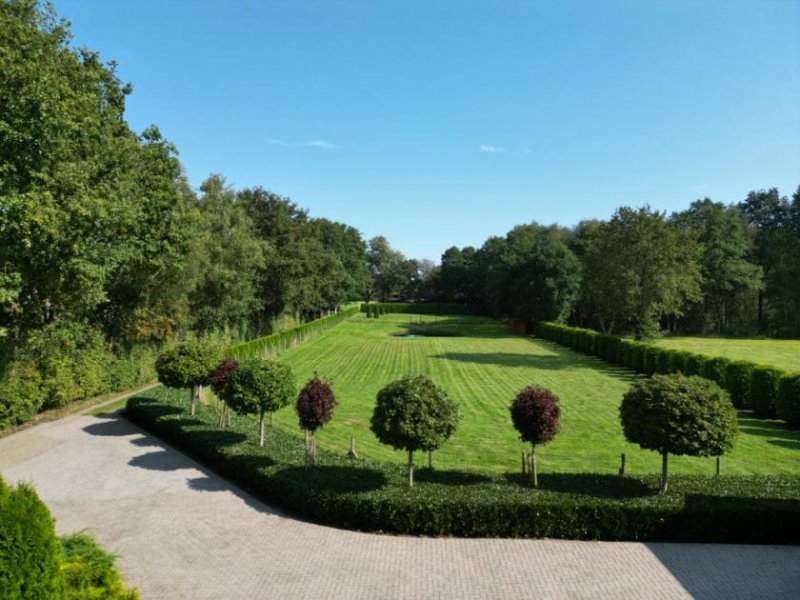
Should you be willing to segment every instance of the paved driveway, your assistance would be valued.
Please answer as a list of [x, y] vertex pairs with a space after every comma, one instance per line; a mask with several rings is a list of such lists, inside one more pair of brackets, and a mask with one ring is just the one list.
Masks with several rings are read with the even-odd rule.
[[0, 440], [0, 471], [8, 481], [30, 480], [53, 512], [60, 533], [88, 530], [120, 557], [120, 565], [129, 583], [140, 588], [143, 598], [192, 599], [274, 598], [353, 599], [402, 598], [438, 599], [531, 598], [755, 598], [798, 597], [800, 586], [800, 547], [664, 544], [484, 539], [431, 539], [363, 534], [309, 524], [286, 516], [256, 500], [119, 417], [76, 416], [37, 426]]

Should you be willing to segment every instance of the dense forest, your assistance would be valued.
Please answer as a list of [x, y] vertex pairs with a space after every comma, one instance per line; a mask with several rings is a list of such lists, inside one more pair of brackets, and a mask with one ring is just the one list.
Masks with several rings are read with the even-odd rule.
[[648, 208], [621, 208], [607, 221], [586, 221], [573, 228], [532, 224], [516, 226], [504, 237], [491, 237], [479, 248], [449, 248], [438, 266], [431, 261], [406, 258], [382, 236], [366, 241], [353, 226], [311, 216], [291, 200], [262, 188], [234, 190], [221, 175], [212, 175], [195, 190], [183, 173], [176, 148], [153, 126], [138, 134], [125, 121], [125, 101], [132, 90], [94, 50], [72, 48], [69, 27], [49, 5], [32, 0], [1, 0], [0, 13], [0, 427], [25, 420], [42, 408], [153, 380], [153, 356], [165, 343], [187, 337], [210, 337], [223, 344], [248, 339], [334, 311], [348, 300], [455, 301], [503, 318], [567, 321], [612, 332], [651, 336], [662, 330], [800, 336], [800, 189], [790, 200], [775, 190], [753, 192], [736, 205], [700, 199], [683, 212], [668, 216]]

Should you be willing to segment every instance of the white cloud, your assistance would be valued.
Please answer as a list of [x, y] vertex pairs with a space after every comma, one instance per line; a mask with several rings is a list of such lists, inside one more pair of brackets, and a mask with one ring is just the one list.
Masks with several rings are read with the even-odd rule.
[[329, 149], [332, 149], [337, 147], [336, 145], [331, 143], [324, 140], [311, 140], [302, 143], [302, 145], [310, 147]]
[[481, 152], [490, 153], [515, 154], [529, 154], [531, 153], [530, 149], [526, 148], [509, 148], [491, 145], [481, 145], [479, 148]]
[[303, 141], [289, 141], [278, 139], [269, 139], [265, 141], [269, 145], [287, 147], [291, 146], [294, 147], [307, 147], [325, 149], [333, 149], [338, 147], [337, 145], [327, 141], [318, 139]]

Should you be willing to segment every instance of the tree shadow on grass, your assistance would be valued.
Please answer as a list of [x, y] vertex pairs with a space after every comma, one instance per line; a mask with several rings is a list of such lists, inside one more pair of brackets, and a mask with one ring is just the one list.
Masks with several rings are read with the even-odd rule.
[[431, 357], [461, 362], [477, 364], [488, 364], [511, 367], [525, 367], [554, 370], [565, 369], [574, 367], [574, 362], [562, 356], [555, 356], [520, 353], [510, 353], [506, 352], [490, 353], [445, 352]]
[[800, 450], [800, 440], [769, 440], [769, 443], [773, 445], [787, 448], [795, 450]]
[[792, 429], [784, 423], [776, 421], [768, 421], [760, 420], [746, 416], [750, 413], [743, 415], [740, 411], [738, 420], [740, 431], [754, 436], [765, 437], [793, 442], [800, 443], [800, 430]]
[[[597, 497], [598, 498], [638, 498], [657, 495], [658, 489], [648, 486], [639, 480], [625, 477], [589, 473], [585, 474], [543, 473], [538, 476], [540, 490]], [[507, 482], [513, 484], [532, 489], [529, 475], [509, 474], [504, 475]]]
[[386, 486], [386, 477], [382, 472], [364, 467], [343, 466], [335, 465], [319, 465], [308, 469], [301, 467], [288, 467], [277, 472], [274, 477], [278, 481], [284, 481], [307, 486], [310, 488], [337, 493], [356, 493], [373, 491]]

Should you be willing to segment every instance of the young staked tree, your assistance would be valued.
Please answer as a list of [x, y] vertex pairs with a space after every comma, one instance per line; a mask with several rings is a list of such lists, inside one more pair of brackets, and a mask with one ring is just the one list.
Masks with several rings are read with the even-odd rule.
[[531, 385], [519, 392], [510, 408], [512, 421], [522, 440], [531, 443], [532, 447], [531, 453], [527, 457], [528, 468], [533, 486], [538, 488], [538, 472], [535, 451], [537, 445], [544, 445], [551, 441], [560, 429], [560, 409], [557, 396], [551, 391], [539, 386]]
[[241, 414], [257, 414], [259, 418], [259, 445], [264, 446], [265, 430], [264, 414], [270, 412], [270, 427], [273, 423], [273, 412], [289, 404], [295, 392], [295, 378], [289, 366], [277, 360], [249, 359], [240, 363], [239, 367], [231, 377], [225, 393], [225, 400], [232, 409]]
[[224, 428], [230, 417], [229, 408], [226, 401], [228, 385], [233, 374], [239, 368], [239, 361], [229, 358], [225, 358], [220, 361], [215, 369], [208, 377], [209, 385], [222, 403], [222, 409], [220, 412], [219, 426]]
[[322, 381], [316, 373], [313, 378], [309, 380], [299, 393], [296, 404], [296, 410], [298, 414], [300, 427], [306, 432], [306, 466], [315, 464], [316, 454], [316, 443], [315, 434], [317, 430], [322, 427], [332, 419], [334, 407], [338, 404], [332, 388], [332, 382]]
[[661, 493], [666, 493], [667, 486], [668, 454], [698, 456], [720, 456], [733, 448], [738, 431], [736, 411], [727, 393], [715, 382], [700, 377], [672, 374], [668, 375], [656, 375], [649, 379], [637, 382], [624, 396], [620, 408], [620, 416], [624, 434], [627, 440], [645, 449], [658, 451], [662, 456]]
[[457, 427], [460, 418], [457, 406], [442, 389], [425, 376], [407, 376], [389, 384], [378, 392], [376, 405], [371, 420], [371, 428], [380, 442], [408, 452], [408, 477], [409, 487], [413, 486], [413, 453], [418, 450], [431, 451], [438, 449], [452, 434]]
[[216, 367], [220, 351], [214, 346], [204, 341], [190, 341], [179, 344], [163, 352], [158, 356], [155, 366], [159, 382], [168, 387], [179, 389], [190, 389], [190, 415], [194, 416], [196, 404], [199, 399], [199, 388], [208, 383], [208, 376]]

